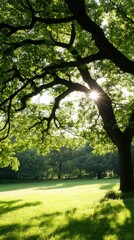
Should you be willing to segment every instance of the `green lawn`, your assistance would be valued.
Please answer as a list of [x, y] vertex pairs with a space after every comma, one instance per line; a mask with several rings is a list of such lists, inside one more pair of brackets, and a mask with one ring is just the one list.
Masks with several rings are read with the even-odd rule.
[[134, 240], [134, 201], [132, 198], [124, 200], [109, 200], [104, 202], [100, 202], [107, 190], [118, 188], [118, 180], [112, 179], [114, 180], [75, 180], [53, 181], [47, 181], [41, 182], [0, 184], [0, 240], [60, 240], [127, 240]]

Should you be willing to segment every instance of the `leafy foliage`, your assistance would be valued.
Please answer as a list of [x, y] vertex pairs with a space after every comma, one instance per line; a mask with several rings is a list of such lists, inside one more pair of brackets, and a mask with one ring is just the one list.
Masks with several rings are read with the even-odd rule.
[[[53, 148], [59, 149], [63, 146], [80, 145], [83, 139], [89, 140], [94, 148], [97, 146], [96, 151], [103, 153], [114, 148], [120, 149], [120, 145], [126, 143], [126, 138], [131, 145], [134, 133], [134, 114], [133, 83], [134, 64], [133, 63], [133, 49], [132, 45], [133, 41], [133, 4], [131, 0], [127, 1], [118, 1], [118, 3], [114, 0], [86, 1], [82, 0], [76, 3], [76, 0], [69, 1], [69, 0], [60, 1], [52, 0], [48, 1], [26, 0], [19, 1], [15, 0], [0, 1], [0, 42], [1, 46], [0, 53], [0, 70], [1, 74], [0, 85], [0, 91], [1, 95], [0, 104], [0, 140], [5, 142], [1, 143], [1, 166], [6, 158], [6, 165], [13, 162], [18, 163], [14, 156], [14, 149], [37, 148], [40, 153], [47, 153]], [[89, 96], [91, 90], [95, 90], [99, 92], [99, 97], [96, 101], [92, 101]], [[42, 96], [43, 104], [33, 101], [34, 96]], [[46, 96], [52, 96], [48, 104]], [[9, 141], [14, 138], [12, 145]], [[7, 145], [9, 149], [7, 152]]]

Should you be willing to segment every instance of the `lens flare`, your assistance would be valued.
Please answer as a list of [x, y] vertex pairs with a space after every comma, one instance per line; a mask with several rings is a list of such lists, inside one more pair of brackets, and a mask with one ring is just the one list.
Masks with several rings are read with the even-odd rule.
[[90, 94], [90, 98], [95, 101], [98, 100], [99, 97], [99, 93], [96, 91], [91, 91]]

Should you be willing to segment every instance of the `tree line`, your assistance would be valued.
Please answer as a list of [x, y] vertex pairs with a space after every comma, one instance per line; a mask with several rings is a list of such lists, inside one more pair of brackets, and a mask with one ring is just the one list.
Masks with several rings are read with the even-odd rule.
[[[106, 177], [118, 177], [119, 175], [118, 153], [116, 151], [112, 153], [110, 151], [104, 155], [94, 154], [92, 147], [90, 147], [88, 143], [80, 149], [73, 149], [65, 147], [61, 147], [60, 150], [52, 150], [47, 156], [39, 155], [35, 149], [27, 149], [22, 152], [16, 153], [17, 158], [19, 159], [20, 165], [18, 171], [13, 171], [10, 167], [2, 168], [0, 170], [0, 178], [9, 179], [57, 179], [78, 178], [87, 177], [100, 179]], [[134, 146], [131, 151], [134, 153]], [[134, 158], [133, 160], [133, 167], [134, 165]]]

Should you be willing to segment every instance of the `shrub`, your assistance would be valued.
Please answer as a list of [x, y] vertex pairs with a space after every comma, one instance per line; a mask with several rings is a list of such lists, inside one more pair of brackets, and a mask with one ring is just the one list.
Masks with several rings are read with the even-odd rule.
[[112, 200], [121, 199], [129, 199], [127, 198], [131, 199], [129, 198], [134, 198], [134, 192], [124, 193], [120, 192], [122, 191], [117, 191], [112, 190], [108, 191], [105, 195], [103, 199], [101, 199], [102, 202], [109, 199], [114, 199]]

